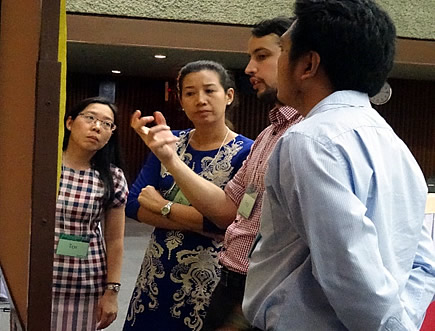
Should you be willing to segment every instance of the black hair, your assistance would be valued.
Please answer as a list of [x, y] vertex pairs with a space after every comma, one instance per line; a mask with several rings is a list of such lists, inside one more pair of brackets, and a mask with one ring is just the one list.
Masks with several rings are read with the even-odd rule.
[[[103, 197], [105, 208], [114, 200], [114, 187], [112, 175], [110, 169], [110, 163], [122, 169], [123, 165], [120, 150], [118, 133], [115, 129], [106, 145], [95, 153], [91, 160], [91, 167], [98, 171], [104, 187], [104, 195]], [[102, 97], [93, 97], [82, 100], [78, 103], [65, 114], [64, 121], [64, 126], [63, 151], [67, 149], [71, 132], [71, 131], [67, 129], [66, 124], [69, 117], [70, 117], [74, 120], [85, 108], [92, 104], [100, 104], [107, 105], [112, 110], [114, 117], [114, 124], [117, 125], [118, 111], [117, 107], [107, 99]]]
[[344, 90], [354, 90], [366, 93], [370, 96], [375, 95], [381, 89], [393, 65], [395, 49], [395, 39], [396, 33], [394, 25], [387, 13], [383, 10], [372, 0], [296, 0], [295, 5], [296, 21], [290, 32], [291, 44], [290, 61], [294, 61], [307, 52], [314, 51], [320, 55], [321, 66], [325, 71], [335, 91]]
[[251, 31], [252, 35], [258, 38], [274, 33], [279, 37], [285, 33], [291, 26], [295, 19], [290, 17], [282, 16], [277, 17], [263, 20], [254, 25]]

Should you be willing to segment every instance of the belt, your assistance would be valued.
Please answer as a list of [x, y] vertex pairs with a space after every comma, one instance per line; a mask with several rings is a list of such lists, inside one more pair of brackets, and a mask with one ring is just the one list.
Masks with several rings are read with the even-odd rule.
[[239, 288], [244, 290], [245, 287], [246, 275], [235, 272], [230, 270], [224, 266], [223, 265], [220, 271], [221, 271], [221, 276], [220, 283], [225, 286], [228, 287]]

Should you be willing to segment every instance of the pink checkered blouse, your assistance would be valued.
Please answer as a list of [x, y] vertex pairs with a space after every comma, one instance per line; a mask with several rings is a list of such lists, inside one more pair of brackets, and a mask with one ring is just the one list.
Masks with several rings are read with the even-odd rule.
[[[53, 295], [76, 296], [100, 296], [104, 291], [105, 278], [107, 273], [105, 248], [100, 223], [104, 220], [103, 195], [103, 183], [100, 179], [98, 171], [91, 169], [79, 171], [63, 166], [56, 209], [55, 240], [54, 252], [56, 252], [60, 233], [71, 235], [87, 236], [91, 239], [87, 258], [79, 258], [60, 255], [54, 253], [53, 286]], [[119, 207], [126, 203], [128, 192], [127, 182], [121, 169], [111, 165], [111, 170], [114, 183], [115, 196], [109, 208]]]

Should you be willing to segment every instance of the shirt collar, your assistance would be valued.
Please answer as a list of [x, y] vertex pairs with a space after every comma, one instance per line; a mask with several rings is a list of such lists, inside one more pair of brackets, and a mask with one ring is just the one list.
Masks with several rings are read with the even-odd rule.
[[294, 119], [301, 116], [297, 111], [297, 110], [291, 107], [287, 106], [275, 106], [269, 113], [269, 119], [272, 125], [275, 126], [279, 126], [293, 120]]
[[362, 108], [367, 107], [371, 108], [371, 106], [368, 95], [365, 93], [360, 92], [351, 90], [346, 90], [344, 91], [338, 91], [331, 94], [322, 100], [311, 109], [306, 118], [310, 117], [328, 110], [332, 106], [336, 107], [340, 105], [350, 107], [360, 107]]

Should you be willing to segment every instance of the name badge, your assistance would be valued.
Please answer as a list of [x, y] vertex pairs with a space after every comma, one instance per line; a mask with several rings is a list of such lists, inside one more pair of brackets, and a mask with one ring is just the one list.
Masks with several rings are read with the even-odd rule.
[[183, 192], [179, 189], [175, 196], [173, 200], [173, 202], [189, 206], [190, 204], [189, 200], [184, 196]]
[[58, 245], [56, 252], [56, 254], [61, 255], [74, 257], [81, 258], [87, 258], [88, 254], [90, 239], [89, 237], [70, 235], [64, 234], [60, 234]]
[[252, 210], [257, 198], [258, 194], [259, 193], [255, 192], [253, 187], [248, 187], [243, 197], [238, 209], [238, 213], [242, 216], [247, 219], [250, 217]]
[[177, 185], [174, 185], [174, 186], [168, 194], [167, 192], [166, 199], [173, 202], [189, 206], [190, 204], [189, 200], [186, 198], [180, 189]]

